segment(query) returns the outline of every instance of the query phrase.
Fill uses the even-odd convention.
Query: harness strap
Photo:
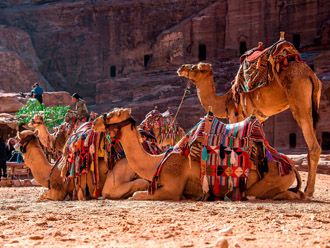
[[[50,179],[55,168],[57,168],[57,166],[61,160],[62,158],[63,157],[59,157],[52,168],[48,177],[47,184],[48,182],[48,189],[51,189],[50,184]]]

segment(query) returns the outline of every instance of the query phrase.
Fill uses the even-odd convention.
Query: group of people
[[[16,151],[15,150],[15,146],[17,142],[14,138],[9,138],[6,143],[2,137],[0,137],[0,180],[2,179],[6,179],[7,177],[7,162],[19,162],[17,163],[23,162],[23,159],[21,154]]]

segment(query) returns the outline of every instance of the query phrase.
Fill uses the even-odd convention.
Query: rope
[[[184,91],[184,93],[181,99],[181,101],[179,105],[175,115],[173,119],[171,124],[170,125],[169,131],[167,133],[164,140],[166,140],[167,139],[170,132],[173,128],[175,122],[179,112],[183,104],[183,102],[188,92],[189,94],[190,90],[189,92],[190,87],[190,83],[188,82]]]

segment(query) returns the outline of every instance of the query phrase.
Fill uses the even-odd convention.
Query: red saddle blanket
[[[232,124],[225,124],[213,116],[209,116],[204,118],[176,148],[200,161],[201,167],[201,181],[203,185],[203,190],[209,191],[211,197],[223,199],[240,200],[245,197],[246,184],[250,169],[257,169],[261,175],[268,170],[268,161],[276,161],[280,175],[286,175],[292,170],[293,162],[284,155],[279,153],[273,148],[269,144],[265,136],[261,123],[254,117],[250,117],[241,122]],[[220,196],[225,192],[224,198]]]

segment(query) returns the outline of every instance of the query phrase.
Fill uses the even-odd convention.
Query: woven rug
[[[290,61],[293,60],[300,62],[302,61],[299,53],[292,44],[284,40],[280,41],[265,49],[261,47],[257,47],[250,50],[243,54],[240,59],[241,63],[239,70],[236,76],[233,84],[233,88],[236,93],[249,92],[253,91],[268,84],[273,78],[273,73],[278,73],[282,70],[286,69]]]
[[[66,160],[66,164],[62,171],[62,177],[69,179],[74,179],[82,175],[91,172],[94,186],[99,184],[99,174],[98,161],[99,157],[103,157],[107,164],[110,171],[116,162],[117,161],[125,157],[125,154],[119,140],[112,140],[108,134],[95,132],[92,128],[92,122],[89,122],[80,127],[77,131],[70,135],[65,148],[64,156]]]
[[[268,161],[276,161],[280,175],[287,175],[292,169],[292,161],[288,159],[285,155],[279,153],[269,145],[265,137],[261,123],[254,117],[250,117],[241,122],[232,124],[225,124],[213,116],[209,116],[202,119],[200,123],[189,133],[183,141],[174,148],[174,150],[180,150],[185,156],[189,155],[200,161],[201,167],[201,181],[204,192],[207,192],[216,199],[220,195],[225,195],[225,197],[219,199],[236,200],[241,200],[245,198],[246,184],[250,169],[253,167],[261,172],[267,172],[268,168]]]

